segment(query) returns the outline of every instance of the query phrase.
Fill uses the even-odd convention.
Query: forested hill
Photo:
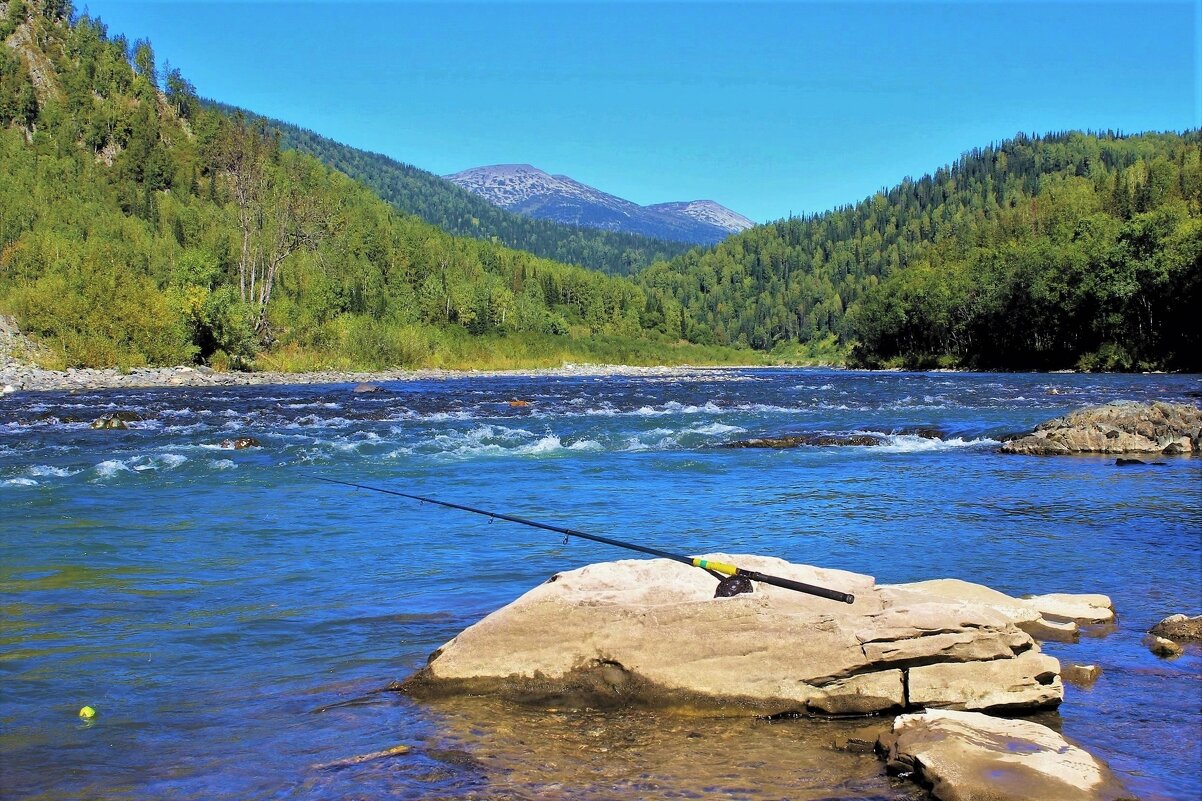
[[[193,88],[179,72],[159,70],[151,44],[110,35],[98,19],[74,15],[66,0],[0,0],[0,308],[53,351],[57,366],[168,364],[200,360],[220,366],[266,359],[275,368],[508,365],[537,363],[539,358],[587,358],[601,334],[611,349],[594,358],[660,360],[655,333],[642,329],[645,293],[629,280],[544,259],[488,241],[455,236],[396,210],[363,186],[307,155],[281,148],[274,133],[242,115],[227,115],[200,103]]]
[[[269,125],[280,132],[283,146],[312,156],[367,186],[403,212],[415,215],[453,234],[491,240],[553,260],[602,270],[612,274],[629,274],[654,262],[679,255],[694,247],[689,244],[540,220],[500,208],[444,178],[380,154],[356,149],[297,126],[275,120],[267,120]]]
[[[837,337],[860,363],[1022,369],[1201,369],[1202,352],[1197,314],[1202,305],[1202,135],[1196,130],[1185,134],[1095,135],[1074,132],[1041,137],[1024,136],[966,154],[950,166],[832,212],[769,224],[731,238],[710,252],[693,251],[640,274],[659,324],[698,342],[741,343],[767,349]]]

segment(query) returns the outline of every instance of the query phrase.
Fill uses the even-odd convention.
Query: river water
[[[398,498],[321,483],[315,476],[366,482],[685,552],[761,553],[874,575],[880,583],[955,576],[1009,593],[1102,592],[1112,596],[1120,619],[1112,632],[1044,648],[1065,662],[1099,664],[1104,674],[1090,689],[1068,686],[1060,712],[1039,717],[1108,762],[1130,789],[1146,800],[1202,798],[1202,653],[1160,660],[1139,643],[1148,628],[1169,612],[1202,612],[1202,459],[1166,456],[1164,466],[1116,467],[1113,458],[1001,456],[996,439],[1082,405],[1118,399],[1197,401],[1199,376],[1020,375],[721,369],[638,376],[480,376],[388,383],[382,393],[353,394],[348,385],[22,393],[0,398],[0,795],[7,799],[546,798],[909,799],[924,796],[903,780],[886,777],[876,757],[830,746],[880,722],[763,721],[576,709],[521,709],[481,699],[421,703],[379,689],[421,667],[429,653],[466,626],[558,571],[630,553]],[[731,449],[719,446],[739,438],[786,433],[858,431],[888,433],[883,446]],[[89,429],[95,416],[120,409],[143,415],[125,431]],[[409,754],[338,768],[324,764],[398,745],[411,746]],[[221,440],[255,436],[263,447],[229,451]],[[98,710],[90,724],[77,716],[84,703]]]

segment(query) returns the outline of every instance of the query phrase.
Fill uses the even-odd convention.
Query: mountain
[[[563,175],[551,175],[526,163],[473,168],[445,177],[452,182],[499,207],[535,218],[577,226],[629,233],[701,245],[715,244],[731,234],[755,226],[752,221],[712,201],[704,200],[643,206],[607,193]]]
[[[966,153],[955,162],[918,179],[909,178],[858,203],[813,216],[783,220],[746,231],[707,251],[692,251],[638,275],[651,298],[644,318],[665,330],[701,343],[744,344],[767,350],[837,339],[862,364],[1017,369],[1197,369],[1202,366],[1202,330],[1195,317],[1202,304],[1202,131],[1124,135],[1073,132],[1016,138]]]
[[[691,249],[692,244],[615,231],[606,231],[529,217],[499,207],[437,175],[377,153],[361,150],[288,123],[264,118],[265,123],[280,134],[283,146],[312,156],[365,185],[402,212],[412,214],[452,234],[490,240],[560,262],[579,265],[615,274],[630,274],[657,261],[669,259]],[[239,110],[216,102],[212,104],[229,115]]]

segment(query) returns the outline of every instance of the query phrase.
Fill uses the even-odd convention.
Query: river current
[[[916,799],[925,795],[904,780],[887,777],[875,755],[831,748],[833,742],[881,724],[814,720],[765,721],[580,709],[526,709],[479,699],[423,703],[380,689],[410,674],[455,633],[560,570],[632,555],[601,545],[315,480],[318,475],[413,492],[681,552],[760,553],[873,575],[881,584],[953,576],[1011,593],[1102,592],[1114,598],[1118,626],[1075,643],[1043,646],[1063,662],[1100,665],[1103,674],[1089,689],[1068,685],[1061,709],[1038,717],[1110,764],[1121,780],[1142,799],[1202,798],[1202,656],[1196,646],[1172,661],[1154,657],[1139,640],[1167,613],[1202,613],[1202,458],[1161,457],[1162,466],[1116,467],[1114,457],[1028,457],[997,454],[998,439],[1083,405],[1119,399],[1198,402],[1199,376],[881,373],[808,369],[712,369],[648,375],[471,376],[385,383],[381,392],[356,394],[349,385],[20,393],[0,398],[0,792],[3,799],[543,798]],[[764,450],[720,447],[738,439],[776,434],[880,432],[885,444]],[[128,430],[92,430],[91,420],[115,410],[138,413]],[[328,763],[400,745],[410,753],[339,767]],[[220,443],[244,435],[262,446],[232,451]],[[77,716],[85,703],[98,711],[90,723]]]

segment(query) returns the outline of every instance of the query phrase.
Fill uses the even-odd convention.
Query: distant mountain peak
[[[731,234],[755,226],[753,221],[711,200],[665,203],[643,206],[579,182],[566,175],[553,175],[528,164],[500,164],[469,169],[444,177],[459,186],[480,196],[494,205],[532,217],[571,225],[632,233],[698,244],[714,244]]]

